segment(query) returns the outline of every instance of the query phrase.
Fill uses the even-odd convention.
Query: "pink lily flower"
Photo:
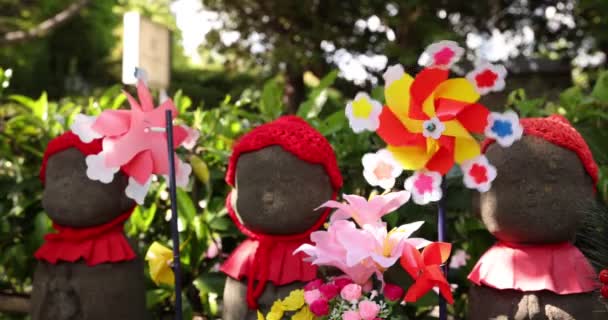
[[[376,224],[381,223],[381,218],[385,215],[394,211],[407,202],[410,198],[410,192],[406,191],[393,192],[383,195],[374,196],[369,200],[357,195],[343,195],[343,198],[349,203],[343,203],[331,200],[324,203],[318,208],[334,208],[338,209],[333,214],[330,219],[330,223],[339,220],[345,220],[351,218],[361,227],[367,224]]]
[[[327,231],[319,231],[311,233],[311,239],[314,245],[304,244],[293,253],[303,252],[309,255],[313,264],[337,267],[358,284],[365,284],[374,273],[381,282],[382,275],[385,270],[396,263],[399,259],[406,244],[421,248],[431,242],[420,238],[408,238],[412,233],[419,229],[423,222],[416,222],[398,227],[387,233],[386,223],[366,224],[359,230],[353,222],[344,220],[336,220],[331,222]]]

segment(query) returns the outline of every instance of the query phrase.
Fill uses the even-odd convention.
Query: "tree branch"
[[[0,36],[0,46],[23,42],[31,39],[40,37],[46,34],[50,31],[70,20],[73,17],[88,4],[89,0],[77,0],[56,15],[42,22],[30,30],[21,30],[8,32]]]
[[[30,308],[30,300],[27,296],[17,295],[13,295],[0,293],[0,313],[6,312],[10,313],[14,313],[27,314]]]

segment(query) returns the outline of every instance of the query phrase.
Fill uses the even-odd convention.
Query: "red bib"
[[[558,294],[573,294],[589,292],[596,289],[595,281],[596,275],[594,269],[578,248],[569,242],[556,244],[542,245],[526,245],[498,242],[482,256],[468,277],[469,280],[478,285],[483,285],[498,289],[511,289],[523,291],[533,291],[548,290]]]
[[[317,267],[306,261],[306,255],[302,253],[292,254],[301,244],[310,243],[310,233],[320,228],[327,219],[331,209],[326,210],[315,225],[303,233],[295,235],[271,235],[256,233],[248,229],[241,223],[232,207],[229,194],[226,200],[226,206],[230,216],[241,232],[249,237],[235,249],[221,267],[221,271],[233,278],[239,280],[246,278],[248,282],[247,295],[247,302],[250,309],[257,309],[257,299],[262,295],[267,281],[271,281],[275,285],[284,285],[298,281],[306,282],[315,279],[317,275]]]
[[[134,209],[131,210],[117,217],[111,221],[105,224],[93,227],[83,228],[64,227],[53,222],[53,228],[58,232],[45,235],[45,243],[35,252],[35,258],[54,264],[60,261],[75,262],[82,258],[90,267],[101,263],[105,263],[125,261],[135,259],[136,255],[131,248],[124,234],[124,222],[129,218]]]

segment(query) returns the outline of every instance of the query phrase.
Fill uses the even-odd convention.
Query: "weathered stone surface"
[[[236,191],[232,193],[236,204],[234,208],[242,222],[248,229],[257,232],[273,234],[296,234],[306,231],[316,223],[323,211],[314,209],[324,202],[330,199],[332,194],[332,188],[329,178],[321,165],[308,163],[287,152],[279,146],[272,146],[257,151],[244,154],[240,156],[237,163],[236,178]]]
[[[533,136],[526,136],[509,148],[503,148],[495,143],[488,148],[486,155],[491,163],[497,168],[498,174],[489,191],[481,194],[479,206],[482,220],[490,232],[497,238],[504,241],[520,243],[553,243],[573,240],[577,227],[594,198],[591,180],[574,152]]]
[[[469,310],[467,319],[474,320],[486,320],[490,319],[503,320],[568,320],[581,319],[585,320],[604,319],[608,314],[599,312],[597,301],[598,297],[596,293],[565,295],[557,295],[548,291],[524,292],[513,290],[497,290],[486,287],[473,285],[470,291]]]
[[[46,171],[45,187],[43,195],[43,207],[53,221],[63,226],[82,227],[99,225],[110,221],[131,208],[135,205],[134,201],[126,197],[125,190],[128,184],[128,178],[120,172],[116,173],[112,182],[107,184],[89,179],[86,174],[87,167],[84,155],[74,147],[55,154],[49,158]]]
[[[40,260],[35,272],[32,299],[31,316],[33,320],[138,320],[147,319],[145,301],[145,285],[143,261],[139,258],[131,261],[101,264],[89,267],[82,259],[74,263],[61,262],[54,265]],[[99,225],[110,221],[133,207],[134,202],[126,197],[124,191],[128,182],[127,177],[121,173],[116,174],[112,183],[106,184],[91,180],[86,175],[86,167],[85,156],[76,149],[72,148],[55,154],[49,158],[46,171],[43,206],[53,221],[62,225],[78,228]]]
[[[318,220],[322,214],[322,210],[315,210],[318,206],[331,198],[333,190],[328,176],[321,165],[311,164],[300,159],[278,146],[270,146],[257,151],[244,154],[238,158],[236,173],[236,187],[232,195],[233,207],[244,226],[255,232],[280,235],[297,234],[310,229]],[[224,292],[224,301],[223,320],[257,319],[255,310],[249,310],[246,302],[247,280],[239,281],[228,278]],[[275,286],[270,282],[266,284],[264,292],[258,301],[261,312],[268,312],[273,302],[286,296],[294,289],[302,288],[303,283],[294,283],[284,286]]]
[[[503,241],[523,244],[549,244],[573,240],[578,226],[594,199],[591,179],[584,169],[576,153],[533,136],[525,136],[508,149],[495,144],[489,147],[486,154],[489,160],[497,169],[498,175],[489,191],[475,197],[473,208],[491,233],[498,239]],[[470,292],[468,319],[475,320],[497,319],[506,320],[572,320],[603,319],[607,315],[599,312],[601,308],[598,302],[596,293],[561,295],[548,291],[525,292],[513,290],[499,290],[483,286],[472,285]]]
[[[55,265],[40,261],[35,272],[31,315],[33,320],[133,320],[146,319],[144,275],[143,270],[143,263],[140,258],[132,261],[116,263],[109,263],[92,266],[87,266],[84,262],[70,263],[61,262]]]
[[[246,297],[247,285],[246,281],[238,281],[228,277],[224,292],[224,305],[223,320],[257,320],[257,312],[254,310],[249,310],[246,303]],[[276,286],[269,282],[265,286],[264,292],[258,301],[260,311],[265,315],[269,312],[272,305],[276,300],[286,298],[291,291],[302,288],[304,284],[300,282],[293,283],[283,286]]]

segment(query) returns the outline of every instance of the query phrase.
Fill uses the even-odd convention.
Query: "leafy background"
[[[287,113],[297,113],[323,133],[334,146],[345,181],[344,193],[370,194],[371,190],[363,180],[361,158],[363,154],[382,147],[381,140],[369,133],[355,135],[349,128],[343,111],[346,103],[358,90],[369,90],[374,98],[383,100],[383,89],[368,82],[357,86],[349,82],[325,58],[317,45],[325,39],[334,39],[336,43],[356,52],[386,53],[390,64],[402,62],[409,71],[414,71],[417,54],[431,41],[445,37],[464,41],[469,30],[508,29],[521,23],[539,7],[543,13],[553,2],[537,1],[519,14],[511,9],[518,1],[469,1],[457,4],[444,1],[412,1],[392,3],[400,14],[394,17],[386,8],[387,4],[375,1],[342,1],[343,5],[327,5],[327,16],[306,10],[319,10],[315,1],[303,1],[297,8],[284,1],[271,1],[270,9],[262,6],[266,1],[206,1],[206,5],[232,16],[244,15],[248,18],[226,26],[246,34],[256,31],[267,34],[274,49],[256,56],[247,51],[246,42],[224,47],[217,33],[209,33],[207,46],[199,50],[207,62],[195,66],[184,56],[175,20],[169,11],[170,1],[114,0],[94,1],[68,23],[38,39],[26,42],[0,46],[0,245],[0,296],[27,296],[31,293],[32,275],[36,263],[32,255],[51,228],[40,202],[42,187],[37,176],[43,152],[48,141],[67,130],[77,113],[98,114],[103,110],[124,107],[125,99],[119,86],[120,70],[120,14],[133,9],[175,31],[173,46],[172,96],[181,114],[180,121],[202,132],[195,150],[181,154],[193,165],[194,173],[188,188],[178,192],[178,200],[184,273],[184,296],[186,316],[207,319],[220,318],[224,278],[217,267],[243,238],[227,217],[223,202],[228,190],[223,179],[228,156],[235,139],[255,126]],[[564,5],[575,3],[574,15],[582,35],[566,28],[547,32],[545,20],[533,18],[529,25],[538,34],[538,41],[530,55],[522,57],[524,62],[549,61],[547,65],[565,67],[565,72],[554,73],[517,71],[521,64],[511,62],[507,93],[483,98],[491,109],[512,108],[527,117],[560,113],[573,122],[587,140],[600,167],[599,200],[604,203],[608,198],[608,74],[599,68],[581,68],[570,65],[577,48],[593,35],[597,49],[606,52],[605,20],[599,19],[608,9],[605,2],[599,1],[565,1]],[[450,270],[450,281],[456,285],[456,302],[449,310],[457,319],[464,319],[467,301],[467,274],[476,260],[494,240],[471,212],[471,192],[463,187],[459,171],[452,171],[448,179],[448,237],[457,249],[465,250],[470,257],[466,266]],[[143,256],[152,242],[158,241],[170,247],[168,216],[168,195],[164,181],[155,181],[144,205],[136,210],[126,226],[127,235],[137,240],[139,254]],[[14,28],[27,29],[58,11],[70,1],[26,1],[0,0],[0,34]],[[419,235],[435,240],[436,208],[408,204],[386,218],[391,226],[417,220],[427,221]],[[155,285],[147,279],[147,305],[155,319],[172,318],[173,288]],[[390,41],[369,31],[358,33],[342,25],[376,13],[383,22],[396,30],[396,40]],[[405,308],[403,319],[426,319],[432,312],[437,298],[429,295],[417,304]],[[0,319],[25,319],[25,315],[0,313]],[[491,12],[495,19],[478,16],[476,8]],[[605,210],[599,209],[595,216],[607,226]],[[591,230],[608,235],[608,231],[592,222]],[[601,254],[595,260],[598,267],[608,262]],[[453,24],[450,19],[456,13],[460,14],[459,22]],[[448,18],[441,18],[437,8],[443,8]],[[261,24],[264,14],[274,23]],[[559,46],[560,38],[569,45]],[[219,53],[223,59],[214,60]]]

